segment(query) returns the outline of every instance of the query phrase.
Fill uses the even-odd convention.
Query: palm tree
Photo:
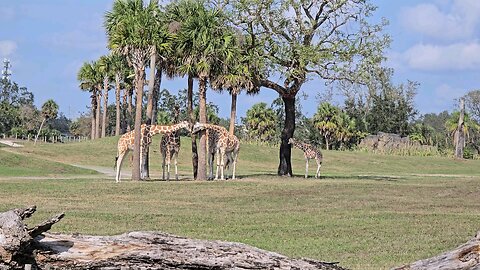
[[[99,91],[100,77],[97,68],[96,62],[85,62],[80,69],[77,75],[77,78],[80,82],[80,88],[87,91],[91,92],[91,139],[97,138],[98,131],[99,117],[98,108],[100,105],[98,102]]]
[[[174,4],[167,9],[167,17],[170,18],[170,25],[175,24],[179,25],[176,42],[177,53],[181,61],[178,68],[178,72],[188,76],[188,90],[189,106],[191,102],[193,83],[193,78],[198,78],[199,95],[200,123],[207,123],[206,89],[209,78],[214,77],[223,69],[227,58],[232,57],[232,55],[228,53],[229,43],[233,41],[233,37],[226,29],[224,18],[220,11],[214,8],[209,9],[200,1],[192,1],[186,0]],[[205,133],[203,130],[200,134],[200,148],[198,162],[198,179],[202,180],[206,179],[206,140]],[[194,112],[189,107],[191,119]]]
[[[58,111],[58,105],[52,99],[48,99],[42,106],[41,113],[43,117],[39,130],[35,138],[34,146],[35,146],[39,136],[39,135],[45,122],[50,119],[54,119],[57,117]]]
[[[133,158],[134,156],[134,163],[132,173],[132,180],[139,180],[142,178],[141,171],[140,156],[141,138],[142,134],[140,132],[142,117],[142,105],[145,70],[145,63],[151,54],[152,48],[155,39],[156,31],[152,25],[156,25],[156,18],[155,16],[158,12],[158,1],[151,0],[149,4],[144,5],[143,0],[115,0],[112,10],[106,13],[104,25],[106,29],[108,40],[108,46],[112,51],[125,55],[129,64],[135,69],[135,77],[134,81],[137,99],[136,100],[136,106],[134,130],[135,132]]]

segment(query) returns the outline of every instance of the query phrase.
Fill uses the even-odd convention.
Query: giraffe
[[[186,121],[173,125],[150,125],[142,124],[141,126],[142,140],[141,138],[140,161],[140,168],[143,169],[143,164],[145,160],[144,154],[144,150],[147,145],[151,144],[153,136],[160,133],[162,134],[169,133],[176,131],[182,128],[188,128],[190,124]],[[118,183],[120,180],[120,175],[121,167],[123,160],[124,156],[129,152],[127,151],[133,150],[134,144],[134,130],[129,132],[122,135],[119,140],[117,146],[116,167],[116,182]],[[143,178],[144,171],[141,176]]]
[[[167,181],[170,177],[170,166],[172,157],[174,158],[175,172],[175,178],[178,182],[178,175],[177,162],[179,150],[181,145],[180,141],[180,137],[177,130],[173,132],[164,134],[161,141],[160,146],[160,150],[162,157],[162,180],[166,179],[165,178],[165,163],[167,166]]]
[[[315,177],[316,178],[320,177],[320,170],[323,158],[323,156],[320,150],[309,144],[304,142],[300,142],[294,139],[295,138],[290,138],[288,142],[289,143],[303,151],[306,162],[306,166],[305,177],[306,179],[308,176],[309,159],[315,159],[317,166]]]
[[[224,176],[225,162],[224,158],[227,157],[227,159],[233,163],[232,174],[232,179],[235,179],[236,164],[238,156],[240,145],[238,138],[234,135],[230,135],[227,130],[223,127],[217,125],[200,123],[197,122],[192,129],[192,133],[196,133],[201,130],[206,130],[208,133],[209,153],[208,158],[209,156],[210,173],[213,177],[213,161],[214,153],[218,154],[217,155],[217,168],[216,173],[215,180],[217,180],[219,176],[219,167],[220,169],[220,180],[225,180]]]

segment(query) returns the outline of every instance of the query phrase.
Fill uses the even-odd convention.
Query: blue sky
[[[0,0],[0,59],[8,58],[13,65],[11,78],[34,93],[37,107],[51,97],[59,104],[60,110],[68,117],[75,117],[86,110],[89,103],[89,95],[79,89],[76,74],[83,62],[94,60],[107,53],[105,33],[102,26],[104,12],[111,8],[113,0],[47,0],[41,1],[19,0]],[[378,7],[373,19],[378,22],[382,16],[391,21],[386,30],[394,41],[387,52],[388,60],[385,65],[395,68],[394,82],[400,83],[412,80],[420,83],[416,100],[416,106],[421,113],[438,112],[455,109],[454,99],[473,89],[479,89],[480,67],[480,0],[370,0]],[[315,112],[318,102],[315,96],[327,89],[321,80],[312,80],[304,87],[309,97],[302,101],[304,111],[309,117]],[[264,88],[259,95],[253,96],[240,95],[238,105],[239,116],[244,116],[247,109],[256,102],[265,102],[269,104],[276,96],[276,92]],[[228,94],[220,95],[209,92],[207,99],[219,105],[221,117],[229,116],[230,100]],[[180,89],[185,88],[186,82],[180,79],[174,80],[163,79],[162,88],[166,88],[175,93]]]

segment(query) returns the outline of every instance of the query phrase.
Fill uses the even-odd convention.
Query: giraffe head
[[[202,130],[206,129],[206,124],[201,123],[197,122],[196,122],[192,129],[192,133],[196,133]]]
[[[288,140],[288,144],[294,144],[296,142],[294,138],[293,137]]]

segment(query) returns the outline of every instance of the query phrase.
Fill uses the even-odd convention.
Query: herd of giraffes
[[[240,147],[239,139],[235,135],[231,135],[224,127],[212,124],[196,123],[190,130],[190,125],[188,121],[183,121],[179,123],[171,125],[149,125],[145,124],[141,125],[141,141],[140,158],[141,178],[145,178],[145,173],[143,170],[146,157],[144,151],[147,146],[151,144],[153,135],[163,134],[160,145],[160,150],[162,157],[162,179],[165,179],[165,168],[167,171],[167,181],[170,177],[170,166],[173,158],[175,169],[175,177],[178,181],[178,174],[177,161],[180,148],[180,142],[179,129],[186,129],[194,134],[202,130],[206,131],[208,147],[208,151],[209,179],[216,179],[225,180],[224,170],[227,165],[232,164],[232,179],[235,179],[236,165]],[[288,142],[289,143],[303,151],[306,164],[305,179],[308,175],[309,159],[316,159],[317,167],[315,178],[320,177],[320,170],[323,158],[321,151],[310,144],[290,138]],[[134,140],[135,134],[133,130],[122,135],[118,141],[116,161],[116,182],[120,182],[120,175],[122,163],[125,156],[134,146]],[[213,178],[213,164],[215,155],[217,155],[217,165],[215,178]]]

